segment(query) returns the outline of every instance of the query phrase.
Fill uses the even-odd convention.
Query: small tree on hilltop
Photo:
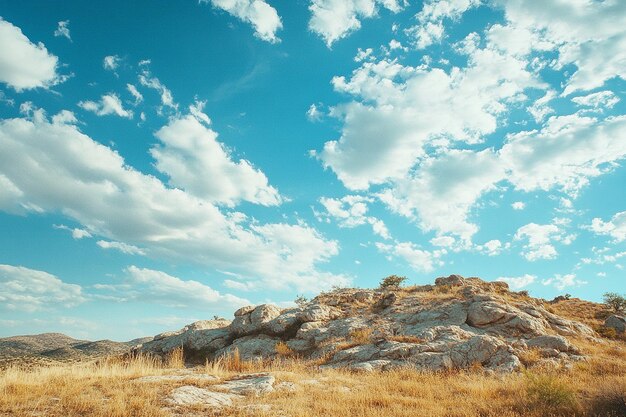
[[[304,306],[308,303],[309,300],[305,297],[302,295],[298,295],[294,301],[299,307],[303,307]]]
[[[623,311],[626,307],[626,298],[616,293],[608,292],[603,295],[604,303],[611,307],[615,312]]]
[[[395,289],[399,288],[401,284],[405,282],[407,278],[403,276],[391,275],[382,279],[379,286],[380,289]]]

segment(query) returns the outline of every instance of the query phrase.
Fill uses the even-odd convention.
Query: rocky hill
[[[60,333],[45,333],[37,335],[29,335],[0,338],[0,365],[6,365],[10,363],[25,363],[29,364],[62,361],[76,361],[126,353],[137,344],[151,340],[151,338],[144,338],[129,342],[123,343],[104,340],[94,342],[75,339]]]
[[[555,314],[547,301],[530,297],[524,292],[511,292],[506,283],[452,275],[435,279],[434,285],[378,290],[342,289],[322,294],[296,308],[282,309],[268,304],[244,307],[234,312],[234,320],[210,320],[193,323],[178,331],[156,335],[154,339],[135,348],[136,352],[164,355],[182,346],[187,361],[202,362],[237,353],[244,360],[282,356],[295,356],[316,360],[324,367],[345,367],[357,370],[388,369],[402,365],[428,370],[464,369],[478,366],[493,371],[510,372],[521,368],[521,359],[531,354],[538,358],[535,362],[549,366],[569,366],[572,362],[584,359],[576,345],[576,340],[596,340],[596,334],[589,325]]]

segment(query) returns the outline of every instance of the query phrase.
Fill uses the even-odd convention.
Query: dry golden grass
[[[242,360],[237,352],[193,370],[226,378],[245,372],[271,371],[279,382],[295,382],[297,387],[294,392],[278,391],[259,398],[248,398],[240,405],[269,404],[274,411],[269,412],[234,409],[227,410],[221,415],[232,416],[257,415],[299,417],[341,417],[468,416],[499,417],[530,416],[626,416],[626,344],[613,341],[601,346],[587,341],[577,341],[577,345],[590,357],[589,361],[577,363],[572,369],[550,370],[540,369],[507,375],[491,375],[478,367],[467,372],[425,373],[407,369],[365,374],[331,369],[320,370],[307,361],[287,359],[247,362]],[[63,366],[43,367],[27,370],[10,368],[0,373],[0,417],[47,416],[51,417],[106,416],[168,417],[210,415],[209,411],[201,408],[174,410],[167,408],[166,397],[174,387],[192,383],[203,387],[216,382],[181,381],[177,382],[141,383],[134,380],[141,376],[179,372],[177,359],[163,362],[141,356],[126,360],[111,360]]]

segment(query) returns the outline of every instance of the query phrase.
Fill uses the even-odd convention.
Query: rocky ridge
[[[186,360],[199,363],[238,353],[243,360],[267,359],[290,355],[318,360],[322,367],[344,367],[361,371],[384,370],[400,366],[408,366],[423,370],[469,369],[476,366],[499,372],[513,372],[521,367],[520,357],[530,350],[536,351],[542,364],[550,366],[566,365],[584,359],[570,338],[595,338],[595,332],[584,324],[563,318],[546,310],[541,301],[509,290],[504,282],[486,282],[478,278],[464,278],[458,275],[436,278],[435,284],[387,290],[342,289],[321,294],[309,302],[296,308],[284,309],[268,304],[244,307],[234,312],[234,320],[209,320],[193,323],[178,331],[159,334],[150,341],[134,348],[135,352],[164,355],[179,347],[183,347]]]

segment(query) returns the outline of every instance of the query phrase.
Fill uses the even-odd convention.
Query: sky
[[[566,293],[598,302],[606,291],[626,292],[626,2],[619,0],[268,0],[20,1],[0,0],[0,336],[56,331],[80,338],[126,340],[179,328],[193,321],[220,316],[228,318],[242,305],[270,303],[289,308],[298,294],[309,298],[334,287],[376,287],[384,276],[406,275],[408,284],[426,284],[453,273],[507,282],[512,289],[547,299]]]

